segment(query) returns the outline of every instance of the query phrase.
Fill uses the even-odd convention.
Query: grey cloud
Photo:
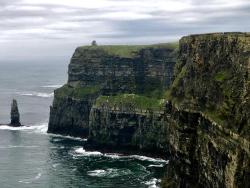
[[[112,6],[101,8],[97,3],[95,8],[89,8],[77,6],[43,3],[37,4],[33,3],[25,4],[20,0],[0,0],[0,29],[0,52],[3,48],[6,52],[12,45],[16,41],[24,42],[23,49],[32,49],[32,45],[36,45],[45,41],[44,45],[46,44],[48,49],[56,43],[61,47],[56,53],[61,54],[63,47],[67,50],[70,43],[70,47],[88,43],[91,39],[97,39],[101,42],[116,43],[120,43],[128,41],[130,43],[136,42],[140,43],[159,42],[167,42],[168,39],[175,40],[184,35],[196,33],[203,33],[221,31],[249,31],[250,27],[249,21],[250,11],[250,2],[242,0],[236,1],[243,3],[232,6],[223,5],[220,0],[213,0],[205,2],[198,0],[191,0],[189,6],[183,8],[183,10],[166,10],[162,7],[155,8],[154,0],[145,0],[141,6],[150,2],[153,8],[150,5],[145,7],[129,7],[129,3],[142,2],[139,0],[110,0]],[[127,3],[127,6],[123,7],[115,6],[119,3]],[[185,0],[179,0],[176,2],[184,2]],[[125,15],[126,12],[131,13],[131,15]],[[32,9],[32,6],[37,8]],[[135,13],[135,18],[132,17]],[[8,53],[7,51],[3,56]],[[16,53],[22,53],[21,51]]]

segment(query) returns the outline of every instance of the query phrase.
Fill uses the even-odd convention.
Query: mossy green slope
[[[184,37],[180,40],[180,54],[175,69],[175,78],[171,87],[171,89],[166,92],[167,99],[171,101],[180,108],[185,109],[190,109],[203,112],[216,122],[238,133],[247,137],[250,135],[249,128],[249,91],[249,73],[250,33],[216,33],[214,34],[196,35]]]

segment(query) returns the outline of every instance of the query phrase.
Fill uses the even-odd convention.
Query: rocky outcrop
[[[143,46],[90,46],[78,47],[75,51],[70,63],[68,73],[69,75],[67,84],[55,91],[54,101],[50,111],[50,116],[48,132],[54,133],[67,134],[78,136],[87,136],[90,110],[96,98],[102,95],[106,96],[113,95],[120,93],[134,93],[158,98],[163,96],[165,88],[168,88],[172,81],[173,73],[173,68],[176,61],[177,44],[162,44],[161,45]]]
[[[19,113],[17,101],[14,99],[13,100],[11,106],[11,115],[10,113],[11,117],[11,123],[8,125],[13,126],[21,126],[20,119],[20,115]]]

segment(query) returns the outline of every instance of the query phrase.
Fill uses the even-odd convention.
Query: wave
[[[17,181],[20,183],[23,183],[28,184],[32,183],[37,180],[41,178],[42,174],[43,173],[39,173],[33,178],[21,180]]]
[[[50,135],[54,137],[70,139],[75,140],[84,141],[84,142],[88,140],[85,138],[76,137],[68,136],[58,135],[60,134],[47,133],[48,127],[48,122],[44,122],[46,123],[43,123],[35,125],[31,125],[18,127],[14,127],[7,125],[2,125],[0,126],[0,130],[6,130],[23,131],[31,131],[37,133],[46,134]],[[58,139],[57,141],[59,141]]]
[[[35,92],[18,92],[19,95],[25,96],[38,97],[45,98],[49,98],[54,96],[54,93],[49,93]]]
[[[47,88],[58,88],[64,85],[60,84],[56,84],[58,85],[54,84],[56,85],[48,85],[42,86],[40,87]]]
[[[7,125],[1,125],[0,128],[0,130],[32,130],[33,128],[34,127],[28,126],[14,127]]]
[[[164,167],[164,164],[156,164],[158,165],[154,164],[152,165],[148,165],[148,167]]]
[[[115,154],[113,154],[108,153],[103,155],[106,157],[107,157],[115,159],[123,158],[127,159],[125,158],[135,159],[143,161],[155,162],[159,163],[163,163],[168,164],[169,162],[169,160],[165,160],[160,158],[154,158],[145,156],[137,155],[131,155],[125,156],[127,155],[122,155],[114,153]]]
[[[12,130],[25,131],[34,130],[35,132],[42,133],[46,133],[47,131],[48,124],[47,123],[43,123],[38,125],[24,126],[18,127],[14,127],[7,125],[2,125],[0,126],[0,130]]]
[[[59,163],[56,163],[52,164],[52,167],[55,168],[61,164]]]
[[[87,140],[87,138],[76,137],[70,136],[66,136],[58,134],[50,133],[47,134],[50,135],[54,137],[65,138],[73,140],[77,140],[86,142]]]
[[[88,151],[84,150],[82,147],[80,148],[75,149],[75,153],[81,154],[81,156],[100,156],[104,155],[100,152],[96,151]]]
[[[157,163],[161,163],[168,164],[169,162],[169,160],[165,160],[160,158],[153,158],[145,156],[135,155],[123,155],[115,153],[106,153],[104,154],[98,151],[87,151],[83,148],[81,147],[74,150],[74,153],[77,153],[77,156],[103,156],[108,158],[117,159],[134,159],[143,161],[147,161]]]
[[[156,184],[158,184],[162,181],[160,179],[152,178],[151,180],[144,182],[146,186],[147,184],[149,187],[147,188],[158,188],[160,187]]]
[[[124,158],[125,156],[120,154],[114,153],[107,153],[105,154],[104,155],[104,156],[109,158],[116,159]]]
[[[160,158],[154,158],[145,156],[137,155],[130,155],[129,158],[133,158],[138,160],[145,161],[156,162],[168,164],[169,162],[169,160],[165,160]]]
[[[113,168],[109,168],[105,170],[103,169],[99,169],[91,171],[87,171],[89,172],[87,173],[89,176],[100,177],[104,177],[113,178],[115,177],[127,175],[132,173],[131,170],[127,169],[119,169]]]

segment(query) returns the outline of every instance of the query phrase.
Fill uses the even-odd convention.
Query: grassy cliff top
[[[75,87],[71,87],[70,85],[66,84],[60,88],[57,89],[53,92],[55,92],[55,96],[60,98],[61,97],[71,97],[81,99],[89,95],[92,95],[98,93],[100,91],[100,87],[97,85],[90,86],[84,87],[77,86]]]
[[[151,98],[135,94],[117,94],[119,95],[111,96],[102,96],[98,97],[95,103],[95,107],[100,107],[103,105],[107,105],[110,107],[119,107],[117,108],[129,107],[137,109],[145,110],[149,109],[158,111],[163,110],[165,102],[165,100],[163,99],[159,99]]]
[[[89,46],[81,46],[76,49],[80,52],[87,50],[102,50],[108,54],[126,58],[130,58],[132,57],[138,52],[143,49],[151,49],[164,48],[172,50],[174,50],[178,48],[178,42],[175,42],[171,43],[165,43],[150,45],[107,45]]]
[[[244,42],[247,40],[249,41],[250,36],[250,32],[219,32],[217,33],[212,33],[198,34],[194,34],[182,37],[180,40],[182,42],[187,40],[191,40],[195,39],[199,40],[208,39],[208,40],[222,38],[232,39],[239,38]]]

